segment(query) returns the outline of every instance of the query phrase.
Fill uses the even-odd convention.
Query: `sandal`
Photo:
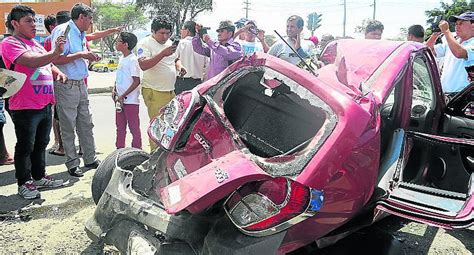
[[[51,146],[50,150],[55,151],[58,149],[59,149],[59,145],[60,144],[57,143],[53,144],[53,146]]]
[[[14,164],[14,159],[12,158],[6,158],[8,159],[4,162],[0,162],[0,165],[10,165]]]
[[[56,150],[52,150],[48,152],[50,153],[48,154],[50,154],[58,156],[65,156],[65,153],[57,152]]]

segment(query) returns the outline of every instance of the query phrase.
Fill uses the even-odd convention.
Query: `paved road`
[[[105,94],[94,94],[90,95],[90,102],[93,119],[95,125],[94,130],[98,151],[103,153],[112,151],[114,149],[115,129],[115,118],[114,105],[109,94],[103,93]],[[115,77],[115,72],[101,73],[91,72],[88,80],[89,88],[94,90],[99,89],[104,89],[114,85]],[[8,151],[13,151],[16,140],[14,133],[13,125],[10,119],[8,119],[7,124],[4,129]],[[144,140],[143,146],[148,146],[146,131],[147,126],[149,122],[149,119],[146,113],[146,108],[142,101],[140,107],[140,115],[142,131],[142,137]],[[51,146],[53,143],[53,136],[51,136]],[[131,139],[126,141],[130,144]],[[127,139],[131,136],[128,134]]]

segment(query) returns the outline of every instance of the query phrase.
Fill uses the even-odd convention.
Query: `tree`
[[[389,38],[387,38],[388,40],[397,41],[405,41],[407,38],[408,32],[408,28],[404,27],[403,27],[399,29],[399,33],[395,36],[393,36]]]
[[[133,31],[139,28],[143,28],[148,21],[148,19],[144,16],[142,12],[136,10],[136,5],[132,4],[114,4],[109,2],[103,3],[97,3],[97,2],[93,4],[96,9],[96,15],[94,15],[94,23],[97,24],[99,30],[104,30],[110,28],[121,26],[124,26],[124,30],[129,31]],[[104,42],[111,52],[115,51],[114,50],[114,45],[117,37],[112,35],[104,38]]]
[[[432,28],[436,28],[439,24],[434,24],[436,20],[436,17],[440,16],[446,20],[450,16],[454,15],[458,15],[464,12],[468,11],[472,11],[474,8],[474,1],[470,0],[469,3],[465,0],[454,0],[452,4],[449,4],[444,2],[440,2],[441,7],[430,10],[424,11],[427,18],[427,23],[430,27],[426,30],[426,34],[429,35],[432,33]],[[454,24],[450,22],[450,30],[454,32]]]
[[[311,31],[311,35],[313,36],[314,35],[314,31],[322,25],[320,23],[322,19],[321,18],[322,14],[319,14],[315,12],[314,13],[310,13],[308,16],[307,25],[307,29]]]
[[[204,11],[211,11],[213,6],[212,0],[136,0],[137,7],[148,11],[150,17],[157,15],[167,15],[173,21],[175,28],[176,33],[178,33],[181,26],[186,20],[194,20],[196,16],[200,13]]]
[[[363,20],[361,25],[356,26],[354,31],[356,32],[354,33],[358,33],[365,34],[365,29],[369,21],[373,19],[368,18]]]

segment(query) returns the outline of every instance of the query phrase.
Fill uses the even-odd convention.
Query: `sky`
[[[308,13],[315,12],[323,14],[322,17],[321,27],[315,31],[315,35],[321,35],[325,33],[329,33],[335,36],[342,36],[343,32],[343,0],[248,0],[250,9],[248,14],[249,18],[257,22],[258,27],[266,31],[266,34],[274,34],[273,31],[276,30],[282,35],[286,34],[285,30],[287,18],[294,14],[301,16],[306,22]],[[407,28],[414,24],[420,24],[426,28],[426,17],[424,11],[440,7],[440,1],[452,4],[452,0],[376,0],[376,9],[375,18],[383,23],[385,28],[382,38],[392,38],[397,36],[400,32],[400,28]],[[212,12],[206,12],[198,15],[196,20],[206,26],[210,26],[214,31],[218,26],[219,21],[227,19],[232,21],[236,21],[245,16],[244,4],[244,0],[214,0],[214,8]],[[363,35],[354,32],[354,28],[367,18],[372,18],[373,14],[373,6],[374,0],[346,0],[347,13],[346,17],[346,36],[350,36],[362,39]],[[311,33],[305,27],[304,36],[309,37]]]

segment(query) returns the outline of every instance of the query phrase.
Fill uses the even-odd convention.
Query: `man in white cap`
[[[454,94],[462,90],[469,84],[468,77],[465,67],[469,66],[474,64],[474,12],[466,12],[460,15],[449,17],[448,22],[455,22],[455,30],[459,40],[456,39],[449,29],[449,23],[443,20],[439,22],[439,27],[441,32],[434,33],[426,43],[435,53],[437,57],[444,57],[443,70],[441,77],[441,81],[444,93],[449,94]],[[443,44],[433,45],[441,34],[444,34]]]

